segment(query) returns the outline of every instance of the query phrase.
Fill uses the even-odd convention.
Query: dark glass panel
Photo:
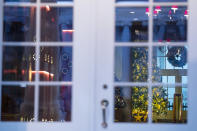
[[[34,119],[34,87],[32,86],[25,85],[21,84],[20,86],[2,86],[2,109],[1,120],[4,121],[33,121]]]
[[[114,121],[117,122],[147,122],[148,120],[148,88],[146,87],[138,87],[135,86],[131,87],[115,87],[115,95],[114,102],[115,100],[114,110],[115,114]]]
[[[73,31],[74,33],[73,26],[73,10],[72,8],[56,7],[51,7],[47,6],[41,8],[41,41],[52,41],[50,42],[59,41],[72,41],[73,37]]]
[[[3,49],[3,67],[2,76],[4,81],[34,81],[35,79],[35,59],[36,61],[35,54],[35,49],[34,47],[26,46],[4,46]]]
[[[34,7],[4,7],[4,23],[3,40],[6,41],[27,41],[35,41],[36,39],[36,8]]]
[[[72,79],[72,47],[41,47],[40,54],[41,54],[40,59],[40,70],[39,72],[40,76],[40,80],[43,81],[71,81]]]
[[[67,121],[71,121],[71,107],[72,91],[72,87],[68,86],[41,86],[40,89],[39,106],[39,121],[46,122],[58,121],[62,122]]]

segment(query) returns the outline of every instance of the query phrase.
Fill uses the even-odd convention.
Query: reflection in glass
[[[116,47],[115,52],[115,74],[114,79],[116,82],[123,81],[130,82],[128,81],[135,82],[146,82],[148,77],[148,48],[146,47]]]
[[[146,87],[139,87],[133,86],[135,87],[116,87],[115,90],[115,99],[114,97],[115,104],[114,106],[115,122],[147,122],[148,120],[148,88]]]
[[[53,2],[60,3],[68,1],[74,1],[72,0],[41,0],[41,2],[51,2],[55,3]]]
[[[4,2],[36,2],[36,0],[4,0]]]
[[[144,7],[132,7],[130,8],[116,8],[116,26],[115,28],[116,32],[115,34],[116,38],[116,42],[143,42],[148,40],[148,23],[149,9]]]
[[[188,0],[153,0],[156,2],[186,2]]]
[[[187,112],[188,108],[187,99],[187,87],[183,86],[179,87],[171,86],[166,86],[162,87],[158,86],[159,87],[153,87],[152,90],[152,96],[153,94],[152,101],[152,112],[153,110],[152,116],[153,122],[158,123],[186,123],[187,121]]]
[[[4,121],[33,121],[34,119],[34,87],[32,86],[25,85],[22,85],[18,86],[2,86],[2,109],[1,120]]]
[[[48,47],[44,46],[46,47],[41,47],[40,54],[41,54],[40,59],[40,70],[39,72],[40,76],[40,80],[43,81],[71,81],[72,79],[72,47]]]
[[[47,6],[41,8],[41,41],[72,41],[73,33],[74,32],[73,27],[73,9],[71,8],[55,7],[51,7]]]
[[[176,5],[169,7],[163,7],[157,6],[155,7],[153,12],[154,16],[154,20],[153,37],[154,41],[163,42],[171,42],[186,41],[187,39],[187,20],[189,16],[189,9],[188,11],[186,7],[177,6]]]
[[[34,81],[35,79],[35,49],[34,47],[26,46],[27,47],[21,46],[4,46],[3,49],[3,67],[2,76],[4,81]]]
[[[145,1],[149,1],[147,0],[116,0],[116,2],[129,1],[136,2]]]
[[[47,122],[48,121],[60,121],[62,122],[67,121],[71,121],[71,97],[72,99],[71,91],[71,87],[69,86],[42,86],[40,87],[39,110],[39,121]]]
[[[153,68],[152,79],[154,82],[171,83],[187,83],[187,71],[188,67],[187,60],[187,48],[183,46],[159,46],[153,48]]]
[[[35,41],[36,39],[36,35],[35,37],[36,31],[36,13],[36,8],[34,7],[4,7],[4,26],[3,37],[4,41]]]

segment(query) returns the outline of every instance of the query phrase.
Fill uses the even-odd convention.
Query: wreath
[[[182,66],[186,65],[187,61],[187,49],[184,47],[172,47],[168,49],[167,58],[168,58],[168,62],[175,67],[184,67]]]

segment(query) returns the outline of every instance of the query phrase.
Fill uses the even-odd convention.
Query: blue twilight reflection
[[[129,8],[116,8],[116,25],[115,29],[116,31],[115,36],[116,42],[144,42],[148,40],[148,23],[149,9],[145,7],[133,7]]]
[[[156,2],[186,2],[188,0],[153,0]]]
[[[134,2],[147,1],[149,0],[116,0],[116,2],[120,2],[125,1]]]
[[[187,41],[187,20],[189,16],[189,10],[187,10],[187,7],[183,6],[178,6],[174,5],[170,7],[162,7],[158,6],[154,7],[153,13],[154,21],[153,19],[154,24],[153,31],[153,38],[155,42],[178,42],[183,41],[183,42]]]

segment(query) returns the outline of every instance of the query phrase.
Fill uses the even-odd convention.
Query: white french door
[[[91,0],[2,0],[0,3],[0,53],[0,103],[0,131],[33,131],[37,130],[50,131],[56,130],[61,131],[65,130],[74,131],[106,131],[135,130],[139,131],[146,130],[178,130],[182,131],[189,130],[193,131],[197,112],[195,80],[197,72],[196,68],[197,60],[195,37],[196,25],[197,18],[195,4],[195,0]]]
[[[41,130],[52,131],[56,130],[61,131],[66,130],[75,131],[82,130],[86,131],[90,130],[90,125],[93,125],[91,118],[94,109],[90,103],[93,97],[92,91],[94,86],[94,52],[92,32],[92,4],[90,0],[83,1],[79,0],[1,0],[0,5],[0,30],[0,59],[1,63],[0,68],[0,98],[1,102],[0,107],[0,130],[3,131],[30,131]]]
[[[158,130],[175,130],[180,131],[191,130],[195,130],[196,109],[197,109],[195,93],[196,91],[195,85],[196,73],[196,66],[197,56],[195,52],[197,48],[195,41],[195,31],[196,27],[195,23],[197,20],[196,10],[195,6],[196,2],[192,0],[107,0],[99,0],[96,5],[97,19],[97,24],[96,28],[97,32],[96,61],[96,103],[95,130],[100,131],[118,131],[123,130],[127,131],[132,130],[140,131],[151,130],[155,131]]]

